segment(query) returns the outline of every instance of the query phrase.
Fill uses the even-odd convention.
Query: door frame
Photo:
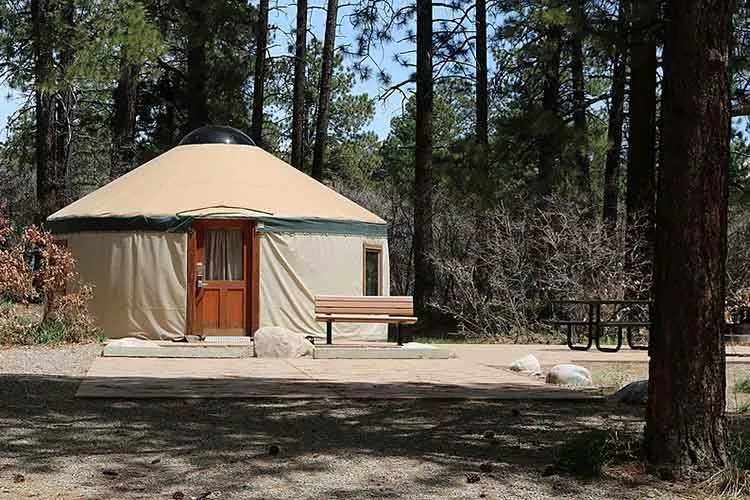
[[[242,228],[245,236],[244,245],[246,253],[244,257],[246,268],[244,273],[246,282],[245,315],[246,335],[252,336],[259,327],[259,308],[260,246],[257,234],[257,222],[245,219],[202,219],[193,221],[193,225],[188,235],[188,242],[187,269],[188,273],[186,335],[193,335],[197,316],[196,286],[197,241],[197,231],[212,228]]]

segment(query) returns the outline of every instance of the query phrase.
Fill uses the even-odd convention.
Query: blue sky
[[[271,2],[272,10],[269,21],[280,28],[274,40],[275,44],[270,50],[272,54],[286,53],[290,41],[285,33],[290,33],[294,26],[296,13],[294,7],[285,8],[277,2]],[[376,132],[381,138],[386,136],[390,127],[390,119],[401,113],[402,99],[401,95],[395,95],[386,100],[378,100],[376,107],[376,114],[372,123],[368,128]],[[0,139],[4,139],[6,135],[6,127],[8,118],[20,107],[23,101],[17,96],[9,98],[10,89],[3,83],[0,87]],[[381,51],[372,55],[379,65],[391,73],[394,82],[402,81],[408,75],[409,71],[395,64],[392,59],[394,47],[384,47]],[[315,2],[310,2],[309,24],[312,31],[318,38],[322,39],[324,34],[325,12],[320,7],[326,5],[324,1],[319,0]],[[342,45],[348,42],[353,42],[353,35],[354,31],[346,15],[349,11],[350,7],[345,7],[340,10],[337,45]],[[354,89],[355,93],[367,93],[374,97],[380,96],[383,90],[375,79],[358,82]]]

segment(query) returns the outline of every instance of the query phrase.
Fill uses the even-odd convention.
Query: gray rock
[[[632,405],[646,405],[648,397],[648,379],[644,380],[640,380],[629,383],[620,389],[615,395],[616,402]]]
[[[590,372],[585,368],[577,365],[569,364],[561,364],[553,367],[546,376],[546,384],[565,385],[590,386],[592,383],[592,378]]]
[[[262,327],[254,334],[254,346],[255,356],[261,358],[296,358],[313,355],[314,349],[313,344],[306,339],[304,334],[295,333],[280,327]]]
[[[533,354],[529,354],[512,362],[509,368],[513,371],[533,374],[541,371],[541,366],[537,358]]]

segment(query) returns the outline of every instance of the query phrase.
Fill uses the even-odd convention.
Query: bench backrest
[[[363,314],[395,316],[413,316],[413,298],[410,296],[315,296],[315,314],[349,314],[354,315]]]

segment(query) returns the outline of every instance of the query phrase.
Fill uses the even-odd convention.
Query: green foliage
[[[750,379],[743,379],[736,382],[734,387],[735,391],[741,393],[750,394]]]

